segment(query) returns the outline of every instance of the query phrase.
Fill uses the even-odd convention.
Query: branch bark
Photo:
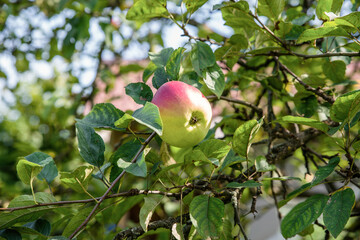
[[[184,214],[184,215],[176,217],[176,218],[171,217],[163,220],[160,220],[152,222],[148,225],[148,231],[153,230],[157,230],[155,229],[162,228],[171,229],[174,224],[176,223],[180,223],[181,220],[184,225],[189,219],[189,214]],[[131,229],[124,230],[117,234],[113,239],[114,240],[128,239],[128,240],[132,239],[136,239],[145,233],[145,231],[139,226],[140,227],[129,228]]]

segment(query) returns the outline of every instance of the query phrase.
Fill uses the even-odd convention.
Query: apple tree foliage
[[[277,0],[241,1],[170,1],[162,0],[112,1],[50,0],[46,1],[4,1],[1,7],[0,22],[1,59],[14,68],[22,80],[11,84],[11,72],[1,64],[2,93],[0,99],[3,106],[0,129],[0,239],[131,239],[151,237],[157,239],[248,239],[253,223],[270,208],[277,210],[272,222],[280,222],[278,231],[285,239],[297,236],[306,239],[356,239],[360,237],[359,167],[360,135],[360,93],[359,89],[360,25],[359,1],[305,0],[293,1]],[[156,90],[167,81],[182,81],[199,88],[209,100],[214,110],[214,123],[205,139],[199,145],[186,149],[176,149],[161,141],[162,123],[158,109],[150,102]],[[86,57],[95,60],[96,77],[110,92],[117,76],[133,72],[141,72],[142,80],[127,83],[124,92],[142,107],[129,112],[126,106],[115,106],[108,102],[92,105],[98,90],[98,80],[83,86],[79,82],[79,72],[85,71],[79,60]],[[121,65],[118,74],[111,71],[112,64],[103,60],[106,52],[120,61],[133,44],[140,45],[149,58],[145,66],[137,63]],[[59,57],[66,66],[55,72],[50,80],[33,76],[33,62],[56,64]],[[180,48],[164,47],[163,31],[169,25],[177,27],[182,34],[174,37],[187,39]],[[95,23],[104,36],[91,52],[88,48],[91,27]],[[215,15],[231,33],[213,30],[209,20]],[[83,116],[85,104],[92,106],[91,111]],[[45,31],[41,24],[46,21],[53,22]],[[151,31],[151,24],[161,26]],[[106,138],[104,132],[111,133],[111,139]]]

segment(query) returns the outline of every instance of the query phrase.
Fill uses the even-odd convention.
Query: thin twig
[[[336,101],[331,97],[330,97],[322,90],[318,88],[316,88],[316,89],[310,86],[305,83],[294,73],[286,66],[284,65],[279,61],[280,68],[284,69],[287,72],[291,75],[308,91],[312,92],[317,95],[324,99],[326,101],[330,103],[331,104],[332,104]]]
[[[254,13],[249,12],[250,17],[251,16],[261,25],[262,29],[263,29],[271,35],[280,45],[286,49],[288,49],[288,47],[285,42],[284,42],[278,37],[265,25],[261,22],[257,15],[252,14]]]
[[[232,99],[228,97],[220,96],[220,99],[223,100],[234,103],[240,104],[248,107],[253,109],[257,113],[259,117],[262,117],[263,115],[263,110],[260,108],[251,103],[249,103],[245,101],[236,99]],[[218,97],[214,95],[209,95],[211,96],[207,96],[207,99],[211,100],[212,99],[218,99]]]
[[[306,59],[317,58],[335,57],[338,56],[358,57],[360,57],[360,52],[331,52],[319,54],[310,55],[293,52],[284,52],[270,51],[267,53],[248,54],[246,55],[257,56],[287,56],[292,55]],[[242,56],[245,57],[247,56]]]
[[[11,212],[19,210],[34,208],[48,206],[66,205],[75,204],[90,203],[92,202],[101,200],[101,197],[97,197],[99,198],[91,199],[93,198],[80,200],[65,201],[61,201],[46,203],[40,203],[32,205],[24,206],[9,208],[0,208],[0,211],[7,211]],[[180,193],[172,193],[154,190],[155,191],[149,190],[145,190],[131,189],[131,190],[124,192],[108,195],[107,194],[106,199],[116,198],[121,197],[126,197],[145,194],[145,195],[152,194],[165,195],[163,196],[179,198],[180,197]]]
[[[125,174],[126,172],[124,169],[119,176],[113,181],[111,185],[103,195],[94,207],[93,209],[88,216],[80,226],[70,235],[69,239],[73,239],[78,232],[84,227],[85,227],[95,213],[98,208],[102,202],[106,199],[107,196],[110,192]],[[135,163],[137,159],[144,150],[149,142],[151,141],[156,134],[154,131],[145,141],[144,143],[133,158],[131,162],[131,163]]]

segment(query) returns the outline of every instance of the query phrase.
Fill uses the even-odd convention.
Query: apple
[[[163,132],[161,136],[162,140],[171,145],[176,147],[183,148],[191,147],[199,143],[205,138],[210,126],[212,115],[212,109],[209,102],[199,89],[180,81],[170,81],[162,85],[157,91],[151,102],[156,105],[159,109],[163,125]]]

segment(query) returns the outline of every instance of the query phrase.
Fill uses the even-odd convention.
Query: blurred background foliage
[[[147,57],[147,52],[154,47],[163,46],[161,31],[163,25],[169,22],[162,20],[157,20],[157,25],[154,31],[146,26],[142,28],[125,20],[126,10],[134,3],[130,1],[95,1],[52,0],[48,1],[1,1],[0,14],[0,151],[0,202],[11,199],[24,190],[17,177],[15,166],[18,158],[36,151],[41,151],[53,156],[59,168],[65,170],[67,165],[79,159],[79,154],[76,146],[74,122],[76,118],[81,118],[85,108],[85,104],[92,101],[97,92],[95,78],[97,77],[106,84],[106,91],[110,91],[114,85],[115,80],[119,73],[115,74],[110,68],[115,65],[118,69],[119,62],[122,58],[139,60]],[[121,74],[136,71],[144,69],[139,64],[135,63],[121,68]]]

